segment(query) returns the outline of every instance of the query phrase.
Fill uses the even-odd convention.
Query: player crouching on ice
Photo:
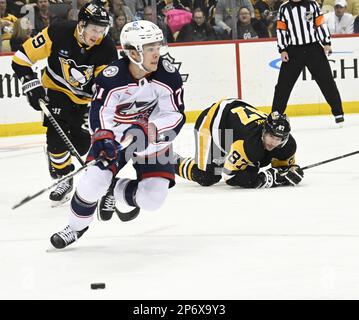
[[[102,158],[110,163],[108,167],[101,163],[89,167],[80,180],[71,201],[71,208],[69,216],[69,226],[51,236],[51,243],[56,249],[64,248],[78,239],[88,228],[92,220],[98,201],[107,191],[113,178],[126,164],[132,158],[137,175],[137,180],[121,178],[117,180],[113,190],[115,199],[123,204],[148,210],[157,210],[165,201],[169,188],[174,185],[175,172],[172,162],[172,141],[178,134],[185,122],[181,77],[175,67],[160,57],[160,50],[163,45],[163,33],[156,25],[148,21],[137,21],[125,24],[120,37],[125,57],[114,62],[104,69],[95,80],[96,89],[90,109],[89,122],[92,135],[92,145],[87,160]],[[136,139],[133,144],[121,150],[121,142],[134,135]],[[159,156],[166,154],[168,161]]]
[[[287,116],[273,111],[269,116],[239,99],[226,99],[218,102],[202,112],[197,120],[195,125],[196,155],[195,159],[191,158],[184,158],[178,155],[176,159],[176,174],[186,179],[194,181],[203,186],[210,186],[220,181],[222,176],[228,185],[246,188],[269,188],[284,185],[297,185],[302,179],[304,175],[303,171],[295,162],[296,142],[290,133],[291,129]],[[260,168],[263,168],[271,164],[269,169],[259,172]]]

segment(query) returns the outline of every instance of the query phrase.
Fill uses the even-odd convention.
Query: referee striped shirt
[[[330,45],[330,33],[328,28],[324,21],[324,16],[315,0],[301,0],[300,2],[288,1],[282,4],[279,9],[277,24],[277,41],[279,52],[285,51],[291,45],[302,45],[320,42],[324,45]]]

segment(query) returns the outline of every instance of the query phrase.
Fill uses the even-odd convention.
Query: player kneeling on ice
[[[216,103],[201,113],[195,124],[196,158],[186,158],[176,155],[176,174],[186,179],[194,181],[203,186],[210,186],[220,181],[223,176],[228,185],[246,188],[269,188],[284,185],[297,185],[302,180],[304,175],[303,171],[295,162],[296,142],[290,133],[291,129],[287,116],[274,112],[268,116],[259,110],[243,101],[236,99],[225,99]],[[260,168],[268,167],[271,163],[271,168],[260,171]]]
[[[72,200],[68,227],[50,237],[52,245],[57,248],[64,248],[78,239],[88,228],[92,220],[99,199],[106,193],[115,175],[132,159],[137,175],[136,181],[120,177],[114,184],[113,193],[116,200],[127,205],[148,210],[156,210],[164,203],[169,188],[174,185],[175,172],[172,162],[172,140],[177,136],[185,121],[182,93],[182,79],[177,70],[167,61],[160,58],[160,50],[163,46],[163,33],[156,25],[148,21],[135,21],[125,25],[121,34],[121,43],[125,57],[112,63],[99,74],[95,81],[96,89],[90,109],[89,119],[92,136],[92,144],[88,159],[103,158],[109,165],[100,164],[89,167],[80,180]],[[134,136],[134,142],[126,148],[121,148],[121,143]]]

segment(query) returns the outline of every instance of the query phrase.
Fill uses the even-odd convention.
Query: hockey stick
[[[122,212],[117,209],[115,205],[115,211],[118,217],[122,222],[126,222],[130,221],[134,219],[138,216],[140,212],[140,208],[138,207],[137,207],[132,210],[128,212]]]
[[[308,169],[324,164],[341,159],[347,157],[354,155],[359,153],[359,150],[354,152],[349,153],[339,156],[326,160],[309,165],[305,166],[300,169],[304,170]]]
[[[48,109],[46,103],[40,98],[39,103],[40,107],[51,123],[70,151],[73,156],[75,156],[83,168],[90,166],[85,164],[81,158],[79,154],[67,136],[57,122],[51,113]],[[115,211],[121,221],[129,221],[137,217],[139,213],[140,209],[136,207],[136,208],[131,211],[127,212],[122,212],[115,207]],[[29,196],[13,207],[14,209],[40,195],[47,190],[51,188],[58,184],[53,184],[53,185],[40,191],[33,196]],[[66,179],[62,179],[57,182],[60,183]],[[71,178],[68,175],[67,178]],[[79,172],[83,170],[82,168]]]
[[[140,207],[136,207],[128,212],[124,212],[120,210],[116,207],[116,202],[114,206],[114,211],[117,215],[119,219],[123,222],[131,221],[137,217],[140,211]],[[98,220],[103,221],[111,220],[113,213],[105,218],[101,215],[101,208],[100,208],[102,201],[108,194],[110,192],[113,194],[115,186],[116,186],[117,182],[120,179],[113,177],[110,185],[106,194],[101,198],[100,203],[97,208],[97,214]]]
[[[82,167],[75,171],[65,176],[58,180],[50,186],[47,187],[42,189],[36,193],[32,195],[26,197],[22,200],[13,206],[12,209],[15,209],[19,207],[49,190],[61,183],[73,177],[85,169],[96,164],[101,162],[105,163],[107,167],[109,163],[101,158],[99,159],[95,159],[83,165]],[[119,151],[120,151],[127,147],[131,144],[133,140],[133,136],[128,135],[121,144],[118,150]]]
[[[84,166],[85,164],[81,157],[67,136],[64,132],[51,113],[47,107],[46,102],[41,99],[39,99],[39,103],[40,107],[49,120],[59,135],[65,143],[67,147],[68,147],[72,155],[75,156],[81,165]]]

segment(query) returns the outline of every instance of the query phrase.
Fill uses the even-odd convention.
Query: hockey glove
[[[117,155],[117,146],[115,141],[115,137],[112,131],[109,130],[99,129],[92,136],[92,147],[93,153],[95,158],[102,158],[110,161],[116,159]]]
[[[300,183],[302,180],[304,176],[304,172],[299,166],[295,165],[293,165],[288,169],[284,175],[284,177],[286,180],[285,184],[294,186]]]
[[[259,184],[256,188],[268,188],[275,187],[279,185],[281,185],[286,182],[286,180],[281,169],[273,168],[271,168],[266,170],[259,173],[258,176],[259,180]]]
[[[49,101],[44,88],[42,85],[41,81],[35,76],[37,75],[27,75],[23,77],[22,76],[21,80],[23,84],[22,87],[23,91],[26,95],[29,103],[35,110],[40,111],[41,109],[39,104],[39,100],[41,99],[46,103],[50,102]]]

